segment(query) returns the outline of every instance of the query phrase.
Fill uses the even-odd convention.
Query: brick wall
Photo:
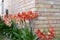
[[[26,11],[31,10],[35,10],[35,0],[26,0],[28,1],[24,0],[13,0],[13,12],[16,13]]]
[[[11,12],[12,14],[12,0],[4,0],[4,15],[6,13],[6,9],[8,9],[10,14]]]

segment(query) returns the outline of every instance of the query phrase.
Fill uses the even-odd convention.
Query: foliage
[[[18,30],[17,25],[12,19],[12,22],[11,27],[7,26],[2,19],[1,21],[0,19],[0,34],[1,38],[0,39],[3,40],[5,39],[3,38],[11,40],[34,40],[36,36],[31,33],[31,32],[27,27],[19,29]]]
[[[31,19],[32,20],[38,17],[38,14],[36,13],[31,12],[33,11],[28,11],[30,12],[25,13],[27,12],[22,12],[22,14],[18,13],[17,15],[13,15],[9,14],[7,18],[6,14],[2,20],[0,17],[0,40],[39,40],[36,38],[39,38],[43,40],[47,40],[45,39],[47,38],[45,33],[44,32],[46,31],[42,32],[40,30],[36,30],[38,31],[36,32],[38,37],[36,37],[36,33],[35,35],[32,31]],[[52,28],[50,28],[49,31],[49,35],[50,37],[49,38],[53,36],[52,40],[54,37],[54,29]],[[21,27],[17,25],[19,24],[20,25],[21,24],[20,21],[22,22],[23,26],[22,27],[24,26],[25,27],[20,29],[17,27]],[[27,19],[29,21],[29,25],[30,29],[28,27],[27,29],[26,23]],[[57,40],[57,39],[53,39],[55,40]],[[52,33],[53,35],[51,35]],[[21,21],[21,20],[22,20],[23,21]]]

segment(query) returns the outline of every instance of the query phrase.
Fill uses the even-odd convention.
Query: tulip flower
[[[38,13],[35,13],[31,16],[34,18],[38,17]]]
[[[37,34],[41,32],[38,28],[36,31]]]
[[[54,30],[54,27],[50,27],[49,30],[51,32],[55,31]]]
[[[29,11],[28,14],[30,19],[34,19],[34,18],[38,17],[38,13],[34,13],[31,11]]]
[[[36,13],[32,13],[32,11],[27,11],[29,12],[22,12],[22,14],[18,13],[18,16],[21,18],[19,19],[26,20],[31,20],[37,17],[39,15]]]
[[[28,14],[31,15],[32,13],[32,11],[28,11]]]
[[[19,13],[16,15],[19,17],[21,17],[21,14]]]
[[[46,35],[47,34],[43,34],[43,38],[46,39],[47,38]]]
[[[38,38],[42,38],[43,34],[38,28],[36,31],[36,33],[38,37]]]
[[[44,40],[53,40],[51,39],[55,38],[54,28],[52,27],[50,27],[47,35],[39,30],[38,28],[36,32],[36,33],[39,39]]]
[[[42,37],[41,33],[36,34],[38,35],[38,38],[42,38]]]
[[[10,14],[7,16],[11,19],[13,19],[13,15],[11,14]]]

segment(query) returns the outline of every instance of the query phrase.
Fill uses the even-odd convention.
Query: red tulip
[[[18,18],[22,20],[24,20],[24,17],[22,16],[25,16],[19,13],[18,14]]]
[[[28,11],[28,14],[31,15],[32,13],[32,11]]]
[[[21,19],[24,20],[25,20],[26,15],[25,17],[25,15],[22,15]]]
[[[48,34],[48,38],[53,39],[55,37],[54,34],[50,34],[52,33]]]
[[[51,37],[54,38],[56,36],[53,34],[51,34]]]
[[[48,38],[46,36],[46,34],[43,34],[44,39]]]
[[[44,36],[44,38],[47,36],[44,35],[43,34],[38,28],[36,32],[36,33],[38,37],[38,38],[42,38]]]
[[[21,19],[24,20],[28,19],[26,15],[27,15],[26,12],[22,12]]]
[[[34,17],[32,18],[34,18],[38,17],[38,13],[34,13]]]
[[[30,20],[31,17],[29,13],[23,12],[23,14],[25,18],[25,20]]]
[[[33,19],[34,13],[31,12],[33,11],[29,11],[28,13],[29,19]]]
[[[23,13],[21,14],[26,16],[26,12],[21,12]]]
[[[28,18],[28,14],[27,16],[26,12],[22,12],[22,14],[18,13],[18,17],[22,20],[27,20]]]
[[[25,19],[25,20],[29,20],[30,18],[30,17],[27,13]]]
[[[38,35],[38,38],[42,38],[42,37],[41,33],[36,34]]]
[[[36,31],[37,34],[42,32],[38,29]]]
[[[5,15],[4,14],[3,20],[7,20],[7,16]]]
[[[11,19],[14,17],[12,16],[14,15],[10,14],[7,16]]]
[[[6,15],[4,15],[3,19],[6,24],[6,21],[8,21],[8,19]]]
[[[33,19],[37,17],[38,17],[38,13],[34,13],[31,11],[27,14],[29,14],[31,19]]]
[[[18,16],[14,14],[13,18],[16,19],[17,17]]]
[[[49,30],[50,32],[54,32],[54,27],[50,27]]]
[[[19,12],[17,16],[20,17],[21,17],[21,14]]]

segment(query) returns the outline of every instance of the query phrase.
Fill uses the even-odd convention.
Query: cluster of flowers
[[[39,39],[44,40],[53,40],[51,39],[55,38],[55,36],[54,27],[50,27],[48,32],[46,33],[48,34],[46,34],[42,32],[38,29],[36,32],[37,35]]]
[[[21,19],[22,21],[31,20],[35,18],[39,16],[38,15],[36,12],[28,11],[29,12],[25,12],[14,14],[8,14],[8,18],[7,15],[3,15],[5,16],[3,18],[5,23],[9,25],[11,25],[11,20],[14,19],[17,24]]]

